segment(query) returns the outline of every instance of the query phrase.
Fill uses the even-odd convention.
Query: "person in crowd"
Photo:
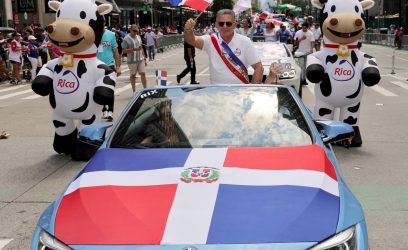
[[[306,21],[302,25],[302,29],[298,30],[296,33],[294,38],[297,49],[295,53],[296,56],[296,54],[301,57],[302,60],[299,60],[299,63],[302,70],[301,75],[301,84],[307,85],[305,74],[305,71],[307,55],[313,53],[313,48],[315,47],[314,42],[314,37],[313,33],[309,30],[309,25]]]
[[[163,34],[160,30],[160,28],[156,28],[154,31],[156,44],[157,46],[157,41],[161,36],[162,38]],[[163,48],[157,48],[158,53],[159,52],[163,52]]]
[[[6,54],[7,46],[7,42],[2,33],[0,31],[0,81],[3,81],[8,79],[7,64],[6,60],[7,60]]]
[[[313,29],[311,29],[312,32],[314,36],[315,43],[314,43],[316,52],[317,51],[319,51],[321,46],[322,34],[319,23],[315,23]]]
[[[116,34],[106,29],[105,30],[102,36],[101,42],[99,46],[97,54],[97,58],[103,62],[108,66],[114,71],[115,71],[117,76],[120,76],[121,72],[121,61],[120,56],[118,50],[118,45],[116,41]],[[112,122],[113,118],[114,104],[114,99],[112,99],[112,102],[102,108],[103,114],[102,118]]]
[[[130,72],[130,82],[132,87],[133,93],[136,91],[136,73],[139,73],[141,77],[141,81],[144,89],[147,86],[145,70],[146,65],[147,67],[146,56],[143,50],[141,37],[138,34],[138,29],[136,25],[132,24],[130,29],[130,33],[124,38],[122,43],[123,53],[127,53],[127,61]]]
[[[263,74],[263,69],[261,61],[251,40],[247,37],[236,33],[235,30],[236,27],[235,14],[231,9],[222,9],[216,13],[216,27],[219,32],[211,35],[195,36],[193,30],[196,23],[195,19],[190,19],[185,23],[184,34],[185,41],[197,48],[205,51],[209,56],[211,60],[209,60],[210,68],[210,82],[216,84],[249,83],[247,71],[247,66],[251,65],[254,70],[252,81],[254,83],[261,83]],[[225,53],[220,52],[225,51]]]
[[[242,23],[242,28],[241,26],[238,30],[238,34],[245,36],[246,36],[252,40],[254,32],[253,29],[253,27],[250,27],[248,19],[244,19]]]
[[[123,38],[121,36],[119,31],[117,30],[113,31],[115,32],[116,42],[118,46],[118,51],[119,55],[122,55],[122,50],[123,52],[122,48]]]
[[[195,54],[195,47],[191,45],[186,42],[184,42],[184,59],[186,63],[187,67],[178,75],[176,77],[177,83],[179,84],[181,79],[185,76],[190,72],[191,72],[191,84],[198,84],[200,83],[196,81],[196,71]]]
[[[265,42],[276,42],[278,41],[277,30],[275,29],[275,25],[272,23],[267,23],[266,25],[266,29],[264,31]]]
[[[31,65],[31,80],[29,81],[33,81],[36,76],[37,72],[38,63],[39,59],[39,50],[41,50],[41,47],[38,47],[37,44],[36,37],[32,35],[31,34],[28,38],[29,43],[27,47],[28,48],[27,53],[27,57]]]
[[[315,41],[313,33],[309,30],[309,24],[305,21],[302,25],[302,29],[297,31],[294,38],[296,44],[298,48],[297,47],[297,52],[303,53],[304,54],[308,54],[313,53],[313,48],[315,47],[314,42]]]
[[[399,49],[401,49],[403,33],[403,29],[402,28],[398,26],[395,31],[395,33],[394,46],[398,48]]]
[[[277,33],[277,36],[279,40],[279,42],[283,43],[287,43],[289,38],[291,38],[292,37],[289,30],[286,29],[286,25],[284,24],[283,23]]]
[[[149,60],[154,62],[155,52],[156,36],[152,30],[150,26],[149,28],[148,26],[147,31],[145,34],[147,50],[148,50]]]
[[[10,45],[9,54],[9,58],[10,62],[12,65],[12,78],[10,82],[10,84],[16,85],[21,83],[20,72],[21,67],[22,63],[22,53],[23,47],[21,43],[21,34],[16,32],[15,36]]]
[[[43,65],[47,63],[51,58],[50,59],[50,55],[49,51],[52,46],[52,44],[46,32],[44,32],[43,35],[43,41],[41,46],[42,48],[42,50],[40,50],[40,57],[41,55]]]
[[[139,30],[139,35],[142,41],[142,46],[144,55],[147,55],[147,47],[146,43],[147,45],[146,36],[146,29],[144,28],[140,29]]]

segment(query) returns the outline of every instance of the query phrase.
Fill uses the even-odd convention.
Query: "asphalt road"
[[[397,51],[395,58],[395,74],[391,74],[391,62],[392,48],[368,45],[364,45],[362,50],[376,57],[381,70],[382,78],[380,85],[374,88],[365,88],[360,117],[360,127],[363,139],[363,147],[350,149],[336,147],[335,150],[345,179],[354,193],[363,205],[368,226],[370,249],[408,249],[408,165],[407,161],[408,143],[408,134],[406,130],[408,119],[408,51]],[[11,134],[10,139],[0,140],[0,249],[27,249],[39,216],[49,203],[54,200],[85,163],[73,162],[69,157],[55,154],[52,148],[52,143],[54,132],[50,118],[51,110],[47,98],[37,96],[32,92],[29,84],[13,86],[3,83],[0,87],[0,131],[5,130]],[[168,83],[175,84],[175,77],[184,67],[183,48],[175,48],[156,55],[156,61],[148,63],[147,72],[149,85],[154,85],[154,70],[159,69],[168,70]],[[132,94],[128,79],[129,73],[125,64],[122,67],[124,74],[118,78],[116,90],[115,118],[131,98]],[[197,52],[197,80],[203,83],[208,82],[208,59],[205,53]],[[312,108],[314,100],[312,86],[308,85],[303,90],[305,103]],[[184,78],[181,83],[189,83],[189,78]],[[137,80],[140,88],[140,77]]]

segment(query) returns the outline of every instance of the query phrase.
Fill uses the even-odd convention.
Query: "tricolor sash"
[[[218,37],[217,38],[218,32],[217,35],[213,34],[211,36],[211,40],[216,50],[227,67],[240,81],[248,85],[249,81],[247,70],[245,66],[241,60],[234,54],[229,46],[223,40],[221,43],[222,48],[227,52],[227,55],[223,54],[221,49],[220,44]]]

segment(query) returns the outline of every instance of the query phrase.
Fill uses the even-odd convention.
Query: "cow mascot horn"
[[[358,147],[362,145],[362,141],[358,125],[360,105],[363,94],[364,86],[373,86],[379,83],[380,79],[380,74],[375,59],[359,50],[357,45],[359,39],[361,39],[365,32],[364,11],[374,6],[374,0],[311,0],[311,3],[317,8],[322,9],[323,17],[322,34],[323,32],[323,49],[308,56],[307,61],[306,76],[309,81],[315,84],[315,104],[314,113],[316,118],[334,119],[334,112],[336,108],[340,109],[340,120],[353,126],[355,134],[349,146]]]
[[[106,65],[97,59],[96,55],[104,30],[104,15],[109,13],[113,9],[110,4],[95,5],[95,0],[66,0],[62,2],[54,1],[48,1],[48,6],[56,12],[56,21],[50,24],[47,28],[48,37],[52,44],[58,48],[63,54],[62,56],[47,62],[32,83],[32,90],[43,97],[49,95],[50,104],[53,110],[52,115],[52,122],[55,128],[55,135],[53,144],[54,150],[58,153],[70,154],[74,159],[83,160],[91,156],[84,155],[83,143],[78,140],[78,132],[84,127],[100,121],[102,114],[102,107],[114,99],[115,73]]]

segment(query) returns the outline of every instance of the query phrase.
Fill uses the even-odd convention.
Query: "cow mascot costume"
[[[323,16],[322,25],[324,48],[320,51],[312,54],[307,57],[307,63],[306,76],[309,81],[315,84],[315,114],[316,118],[334,119],[334,112],[336,108],[340,108],[340,120],[353,126],[355,134],[350,144],[353,147],[361,147],[362,141],[358,125],[358,121],[361,101],[363,93],[364,85],[369,86],[376,85],[380,80],[380,74],[374,58],[360,51],[357,46],[358,41],[364,34],[365,30],[364,15],[364,11],[374,6],[374,0],[310,0],[315,7],[322,9]]]
[[[54,1],[48,1],[49,7],[56,11],[56,21],[47,27],[48,36],[53,45],[60,49],[65,54],[61,57],[50,61],[44,65],[32,84],[33,91],[42,96],[49,96],[50,105],[53,109],[52,120],[55,130],[55,135],[53,144],[54,150],[58,153],[71,154],[72,158],[83,161],[81,154],[81,142],[77,139],[79,130],[84,127],[100,121],[103,105],[107,104],[114,98],[115,72],[96,58],[96,53],[104,31],[104,15],[109,13],[113,7],[108,4],[95,5],[95,0],[66,0],[62,2]]]

